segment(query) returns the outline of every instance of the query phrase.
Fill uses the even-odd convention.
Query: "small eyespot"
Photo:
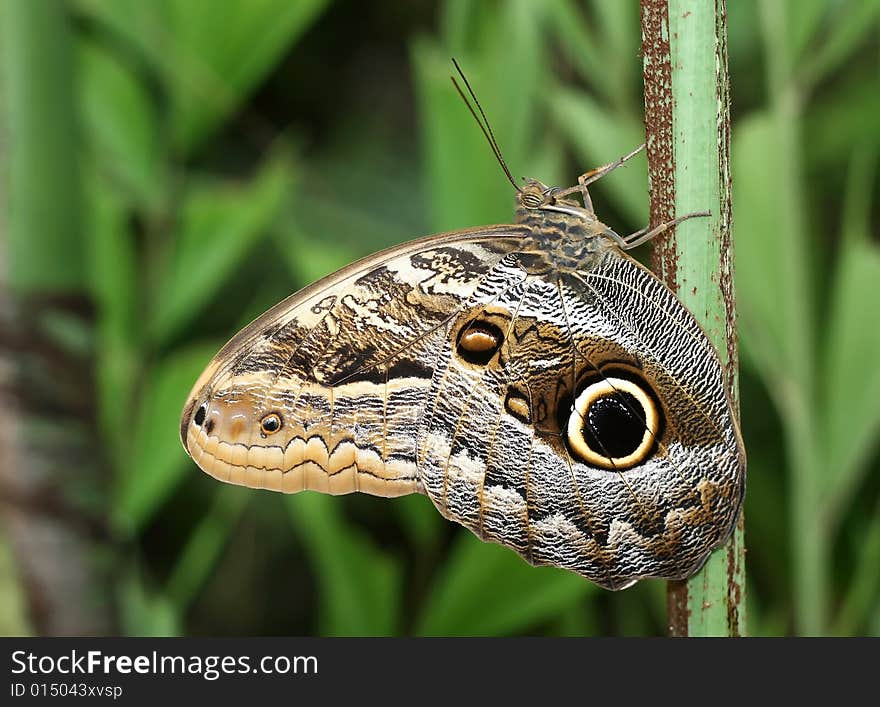
[[[264,416],[261,420],[260,425],[261,431],[264,436],[273,434],[281,429],[283,422],[281,416],[277,413],[273,412]]]
[[[523,396],[513,392],[509,392],[505,399],[505,408],[508,413],[522,422],[527,423],[531,423],[531,410],[528,400]]]
[[[201,427],[205,420],[207,409],[206,403],[203,403],[198,409],[194,416],[193,421],[195,425]]]
[[[456,349],[460,357],[469,363],[482,366],[487,365],[503,343],[504,336],[501,330],[495,325],[487,321],[473,320],[463,326],[459,334]]]

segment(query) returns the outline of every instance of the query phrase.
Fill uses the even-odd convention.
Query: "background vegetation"
[[[510,551],[481,542],[441,519],[426,498],[325,497],[309,493],[289,497],[217,484],[188,461],[178,441],[178,416],[189,387],[213,353],[242,325],[289,293],[361,255],[430,232],[511,220],[512,192],[449,81],[451,55],[467,69],[513,171],[566,186],[588,168],[607,162],[643,142],[639,9],[636,0],[360,3],[349,0],[260,0],[201,3],[190,0],[72,0],[66,3],[7,0],[0,8],[3,97],[4,270],[13,292],[85,291],[94,304],[89,325],[72,337],[94,367],[96,443],[89,450],[102,465],[101,488],[84,503],[104,528],[95,541],[110,577],[91,601],[103,606],[110,631],[128,634],[663,634],[665,583],[649,581],[612,595],[562,570],[529,567]],[[750,459],[746,525],[749,633],[880,634],[880,261],[877,162],[880,141],[879,0],[739,0],[728,4],[733,108],[734,230],[742,348],[742,424]],[[0,534],[0,634],[48,631],[35,609],[14,522]],[[619,232],[635,231],[647,222],[646,168],[642,160],[596,185],[596,210]],[[46,6],[53,32],[28,32],[27,6]],[[27,513],[7,491],[3,513]],[[5,476],[30,474],[26,464]]]

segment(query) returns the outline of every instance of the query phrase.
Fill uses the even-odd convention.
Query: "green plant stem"
[[[642,19],[648,153],[651,184],[651,225],[655,225],[690,212],[711,210],[711,217],[686,221],[653,249],[656,270],[699,321],[719,352],[732,402],[737,405],[737,358],[731,248],[731,187],[729,165],[729,93],[726,46],[726,9],[724,0],[642,0]],[[710,636],[733,636],[745,633],[744,551],[742,519],[728,544],[713,553],[703,568],[686,582],[670,582],[668,598],[671,635]]]

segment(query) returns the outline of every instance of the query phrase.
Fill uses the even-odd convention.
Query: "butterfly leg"
[[[612,162],[589,171],[579,177],[578,181],[581,188],[585,189],[586,186],[599,179],[620,166],[644,150],[646,146],[643,142],[642,144],[627,154]]]
[[[580,193],[583,199],[585,208],[591,213],[595,213],[587,187],[591,184],[623,164],[646,148],[644,143],[629,153],[612,162],[584,173],[578,179],[578,186],[560,191],[555,194],[558,197],[563,197],[575,192]]]
[[[711,211],[702,211],[687,214],[652,228],[647,227],[625,237],[620,236],[609,229],[605,234],[617,243],[621,248],[625,250],[634,248],[652,239],[678,224],[686,220],[696,217],[706,217],[711,215]]]
[[[578,190],[580,193],[586,210],[593,214],[595,213],[591,198],[588,191],[587,184],[585,181],[587,174],[579,176],[578,181],[579,185]]]

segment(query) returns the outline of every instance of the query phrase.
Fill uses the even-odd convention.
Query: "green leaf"
[[[602,34],[582,17],[581,10],[573,0],[556,0],[548,5],[548,9],[551,26],[563,48],[566,57],[587,81],[601,93],[604,99],[610,100],[618,90],[613,72],[605,71],[606,43]]]
[[[630,57],[637,71],[641,69],[637,53],[639,49],[640,36],[637,30],[640,21],[639,16],[638,5],[634,3],[622,3],[617,0],[592,0],[598,22],[599,29],[606,38],[609,44],[609,49]]]
[[[426,169],[430,231],[449,231],[488,223],[510,221],[505,215],[512,210],[511,190],[502,176],[488,145],[449,81],[450,72],[448,59],[433,43],[423,40],[415,43],[412,52],[422,129],[421,136]],[[470,80],[481,85],[480,79],[469,69]]]
[[[441,17],[440,21],[441,33],[445,41],[445,45],[451,55],[456,57],[460,56],[465,52],[469,39],[474,34],[477,23],[477,14],[481,8],[479,3],[472,0],[447,0],[440,5]]]
[[[445,521],[426,497],[420,494],[414,494],[389,500],[398,519],[411,544],[420,550],[433,545],[439,540]]]
[[[779,45],[780,49],[788,47],[794,64],[798,63],[807,49],[813,42],[815,37],[826,25],[825,20],[829,10],[829,4],[827,0],[785,0],[790,8],[785,12],[788,19],[787,32],[789,37],[783,38]]]
[[[279,154],[265,163],[256,177],[242,185],[204,180],[193,183],[185,197],[179,226],[174,235],[176,248],[165,278],[158,291],[150,329],[151,336],[159,343],[164,343],[194,319],[260,239],[268,234],[292,188],[293,181],[289,162]]]
[[[115,36],[121,46],[142,60],[145,65],[151,65],[156,70],[160,70],[165,61],[171,39],[169,28],[169,2],[165,0],[152,0],[148,3],[141,0],[114,0],[110,2],[103,0],[71,0],[70,5],[90,22],[97,23],[101,29]]]
[[[626,154],[645,141],[644,126],[634,117],[611,112],[587,94],[558,87],[551,95],[549,103],[553,120],[572,146],[584,172],[612,161]],[[648,220],[647,163],[642,156],[629,162],[598,182],[591,188],[607,195],[632,223],[646,225]],[[597,204],[594,196],[594,204],[601,214],[601,203]]]
[[[327,237],[321,238],[305,233],[302,228],[291,219],[287,219],[275,229],[275,239],[287,265],[296,282],[305,284],[313,282],[356,260],[357,255],[343,245],[332,248],[323,247]]]
[[[135,565],[126,571],[120,582],[120,612],[124,635],[139,637],[160,637],[179,636],[182,632],[182,617],[175,607],[165,596],[150,589],[148,580],[143,576],[136,564]]]
[[[580,576],[556,568],[532,567],[510,550],[499,545],[481,542],[469,532],[461,531],[449,557],[432,585],[432,590],[426,602],[417,631],[423,635],[475,636],[480,635],[509,635],[523,632],[543,621],[548,621],[598,589]]]
[[[191,346],[167,356],[155,366],[146,379],[139,408],[127,417],[134,421],[129,452],[129,463],[123,474],[117,499],[113,506],[113,521],[116,528],[127,534],[137,533],[163,503],[186,473],[200,473],[188,459],[182,447],[179,434],[179,419],[188,394],[198,376],[219,348],[217,342]]]
[[[845,7],[839,7],[832,11],[832,21],[828,24],[827,36],[817,49],[806,57],[802,71],[806,81],[814,85],[836,70],[845,59],[857,50],[867,36],[878,31],[877,20],[880,15],[880,2],[876,0],[850,0]],[[798,2],[798,13],[790,13],[792,18],[801,12],[801,3]]]
[[[106,181],[93,175],[87,182],[86,231],[89,237],[89,279],[98,312],[95,351],[99,405],[98,414],[102,436],[110,450],[117,472],[126,463],[128,450],[129,409],[138,368],[137,273],[136,256],[132,235],[128,230],[127,211],[123,201]]]
[[[449,80],[454,71],[448,51],[429,39],[420,38],[410,47],[422,130],[421,139],[425,158],[431,229],[437,231],[458,229],[491,223],[510,223],[514,209],[514,193],[500,169],[485,138]],[[516,179],[531,172],[531,158],[539,116],[537,99],[544,77],[542,70],[544,51],[540,29],[544,19],[543,5],[518,0],[504,4],[498,14],[485,13],[479,30],[474,33],[482,42],[457,58],[489,118],[499,146]]]
[[[297,40],[314,22],[329,4],[328,0],[250,0],[244,3],[225,0],[203,3],[186,0],[114,0],[108,3],[97,0],[77,0],[76,5],[79,10],[102,23],[140,53],[164,80],[171,99],[171,126],[173,142],[178,151],[189,153],[209,137],[243,102]]]
[[[78,49],[79,89],[78,95],[85,127],[91,144],[101,164],[111,178],[120,180],[135,196],[137,201],[149,209],[156,209],[161,198],[164,179],[162,175],[161,151],[154,107],[141,81],[120,59],[93,42],[81,39]]]
[[[854,71],[851,75],[845,76],[824,88],[821,96],[813,102],[804,117],[804,153],[810,172],[818,174],[839,168],[842,155],[850,155],[854,149],[875,149],[880,143],[880,132],[876,128],[876,117],[880,112],[880,95],[876,75]],[[822,184],[827,187],[827,181]]]
[[[171,41],[164,68],[172,100],[172,131],[174,144],[184,152],[189,152],[208,137],[244,100],[281,57],[317,18],[327,5],[327,0],[250,0],[246,2],[199,3],[188,0],[167,0],[169,4],[169,26]]]
[[[511,190],[499,169],[483,136],[450,82],[450,59],[435,43],[421,38],[412,45],[411,54],[420,117],[422,145],[426,172],[426,192],[430,198],[428,206],[430,231],[447,231],[489,223],[508,221],[512,206]],[[470,61],[459,58],[477,91],[483,85],[482,74],[474,71]]]
[[[854,564],[853,573],[845,593],[835,625],[835,634],[841,636],[851,636],[856,634],[860,626],[866,623],[872,605],[880,594],[880,576],[877,572],[877,568],[880,564],[880,502],[875,507],[873,515],[865,519],[857,529],[857,560]]]
[[[789,242],[785,237],[789,229],[778,228],[777,187],[782,176],[774,132],[767,114],[758,114],[740,122],[732,144],[732,168],[733,174],[737,304],[744,348],[771,394],[788,400],[788,406],[797,405],[792,399],[798,395],[798,375],[804,355],[805,333],[795,312],[802,312],[806,302],[798,301],[797,281],[802,275],[793,271],[799,259],[796,249],[805,249],[806,242]]]
[[[729,65],[735,72],[741,66],[745,71],[752,67],[760,67],[762,38],[755,28],[759,23],[758,14],[759,9],[755,2],[738,2],[727,5],[727,25]]]
[[[166,593],[178,611],[184,611],[196,596],[198,591],[204,584],[236,526],[238,520],[252,494],[249,490],[236,486],[222,485],[215,490],[214,501],[211,508],[200,520],[179,556],[167,584]]]
[[[825,475],[826,490],[835,502],[833,506],[838,513],[844,510],[865,473],[872,453],[876,451],[880,426],[880,368],[876,364],[880,359],[880,301],[877,296],[877,284],[880,280],[880,250],[875,245],[862,241],[845,241],[838,266],[829,314],[823,372],[820,379],[824,387],[824,423],[826,434],[827,460],[833,460]]]
[[[863,147],[854,149],[850,160],[844,195],[844,200],[840,215],[841,234],[844,241],[855,240],[870,241],[871,227],[873,192],[880,154],[880,144],[867,149]]]
[[[2,68],[0,103],[3,138],[2,194],[3,204],[3,263],[4,287],[15,294],[27,292],[71,292],[87,289],[87,274],[82,217],[83,207],[78,159],[79,147],[75,111],[72,30],[64,9],[59,3],[26,2],[22,3],[3,3],[0,24],[0,62]]]
[[[287,497],[290,518],[309,555],[312,566],[318,578],[320,603],[320,635],[343,636],[375,636],[394,635],[399,625],[402,604],[400,567],[360,532],[349,526],[340,513],[341,500],[312,492],[306,492]]]
[[[604,39],[605,53],[597,69],[608,74],[611,79],[613,104],[619,108],[631,104],[631,99],[640,98],[642,68],[640,60],[640,17],[637,3],[621,2],[617,0],[594,0],[594,4],[599,32]]]
[[[565,57],[601,96],[603,104],[624,112],[639,108],[642,69],[639,59],[640,30],[638,4],[616,0],[595,0],[586,7],[571,0],[554,0],[546,5],[554,36],[553,41],[562,45]]]
[[[483,97],[481,101],[490,116],[499,115],[492,125],[504,156],[514,172],[515,179],[524,174],[531,177],[534,173],[532,165],[536,134],[544,134],[539,124],[542,96],[546,83],[544,33],[546,5],[528,0],[512,0],[503,4],[498,15],[488,21],[486,48],[478,60],[478,69],[482,78],[477,95]],[[512,210],[514,193],[504,184],[508,211]],[[504,181],[499,174],[497,178],[500,184]],[[517,50],[511,53],[511,46]]]

